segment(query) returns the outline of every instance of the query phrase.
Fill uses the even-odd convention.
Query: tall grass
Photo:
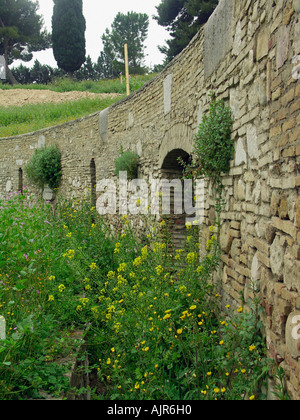
[[[85,98],[77,101],[54,104],[53,103],[45,104],[25,105],[21,107],[0,107],[0,137],[5,137],[17,135],[35,131],[44,128],[77,119],[82,117],[104,109],[108,107],[120,99],[121,98]]]

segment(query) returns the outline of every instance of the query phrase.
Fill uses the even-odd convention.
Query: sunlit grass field
[[[121,99],[126,93],[126,84],[124,79],[122,84],[120,79],[111,80],[89,81],[74,81],[67,78],[62,78],[56,80],[52,85],[40,85],[36,84],[28,85],[18,85],[12,86],[0,84],[0,89],[38,89],[55,91],[60,93],[74,91],[97,93],[116,93],[121,95],[120,97],[104,98],[85,98],[77,101],[55,104],[51,103],[45,104],[25,105],[21,107],[16,106],[10,107],[0,107],[0,137],[7,137],[35,131],[52,126],[74,120],[104,109]],[[130,80],[130,90],[133,92],[141,87],[155,76],[154,74],[146,76],[132,76]]]

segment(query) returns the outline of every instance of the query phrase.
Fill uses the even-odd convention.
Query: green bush
[[[212,99],[209,114],[204,116],[195,139],[194,152],[195,156],[194,165],[198,167],[201,175],[219,181],[222,173],[228,173],[230,169],[230,162],[233,158],[234,152],[234,144],[231,138],[232,126],[232,118],[230,108],[226,107],[223,100],[217,100],[211,93]]]
[[[62,173],[61,160],[61,153],[58,146],[51,146],[46,148],[42,148],[35,151],[34,155],[25,168],[26,173],[29,179],[36,184],[38,184],[42,188],[47,183],[51,189],[58,188],[60,181]]]
[[[131,151],[124,152],[121,149],[121,153],[119,158],[115,160],[115,175],[119,175],[120,172],[127,172],[127,177],[132,180],[137,178],[138,176],[138,170],[139,156],[135,153]]]

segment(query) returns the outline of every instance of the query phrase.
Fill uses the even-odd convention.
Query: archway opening
[[[170,232],[173,248],[174,249],[181,249],[184,245],[186,238],[186,222],[187,216],[191,217],[191,215],[187,215],[185,209],[185,195],[187,192],[184,187],[185,187],[183,178],[184,164],[188,164],[192,156],[182,149],[174,149],[167,154],[163,162],[161,170],[161,176],[162,184],[168,186],[163,191],[161,215],[161,218],[166,221]],[[193,190],[189,196],[193,197]]]
[[[91,188],[91,196],[92,206],[96,207],[96,167],[95,160],[96,159],[92,158],[90,164],[90,170]]]
[[[22,195],[23,193],[23,169],[21,168],[19,168],[18,173],[18,190]]]

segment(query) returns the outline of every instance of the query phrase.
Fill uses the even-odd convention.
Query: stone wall
[[[209,92],[213,90],[230,105],[234,117],[233,132],[236,152],[229,175],[224,177],[226,207],[222,215],[221,245],[223,252],[220,277],[224,305],[229,303],[236,307],[251,297],[250,283],[259,284],[265,310],[264,322],[269,354],[285,370],[289,394],[292,399],[300,399],[300,341],[295,334],[300,308],[300,200],[299,196],[300,180],[299,166],[300,162],[300,67],[300,0],[221,0],[214,14],[185,50],[171,62],[161,74],[137,92],[106,110],[74,122],[22,136],[0,139],[0,194],[18,189],[19,169],[23,168],[35,149],[42,146],[57,143],[62,151],[63,169],[62,193],[67,196],[80,194],[91,186],[90,160],[95,160],[96,180],[112,177],[114,172],[114,160],[122,149],[136,151],[140,157],[140,178],[159,177],[166,157],[175,149],[191,154],[193,147],[193,140],[198,126],[210,103]],[[209,185],[206,192],[205,225],[213,224],[214,208],[213,188]]]

